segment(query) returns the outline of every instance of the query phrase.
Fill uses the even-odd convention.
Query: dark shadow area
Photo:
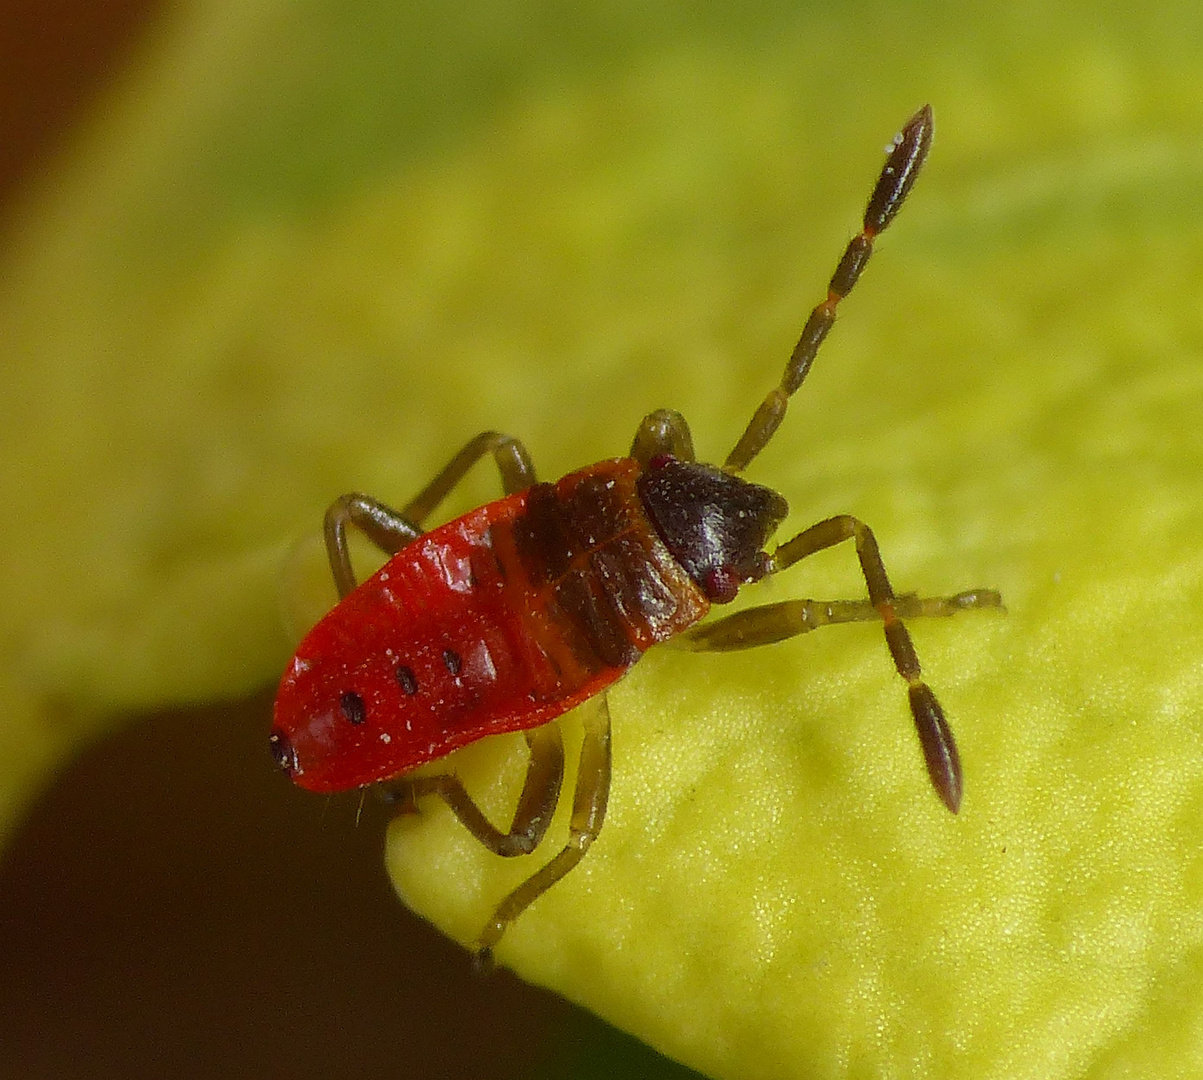
[[[124,64],[150,22],[164,5],[160,0],[5,0],[0,16],[0,207],[4,206],[47,165],[69,137],[72,123]]]
[[[269,762],[264,738],[271,701],[266,697],[236,706],[177,712],[143,720],[83,756],[37,806],[0,865],[0,1075],[27,1078],[275,1076],[504,1077],[524,1075],[539,1053],[549,1026],[565,1018],[571,1007],[500,972],[485,979],[474,974],[468,955],[404,909],[386,882],[380,854],[387,810],[369,799],[357,826],[358,795],[325,799],[294,790]]]

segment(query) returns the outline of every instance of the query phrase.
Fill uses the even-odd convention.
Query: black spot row
[[[362,724],[366,718],[366,707],[362,697],[353,691],[349,691],[342,694],[340,700],[340,707],[343,714],[350,723],[356,725]]]
[[[366,719],[366,706],[362,697],[354,691],[347,691],[341,695],[339,704],[344,717],[351,723],[357,725],[362,724]],[[396,681],[407,696],[415,696],[420,688],[415,673],[408,665],[399,665],[395,670]],[[444,649],[442,655],[444,664],[451,675],[458,676],[462,669],[462,659],[454,650]]]
[[[407,695],[412,696],[416,694],[418,690],[418,683],[413,669],[405,665],[401,665],[396,668],[395,675],[397,681],[400,686]]]

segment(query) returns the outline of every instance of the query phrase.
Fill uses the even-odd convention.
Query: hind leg
[[[398,806],[401,813],[417,813],[417,799],[430,795],[439,795],[476,840],[495,854],[507,857],[530,853],[539,845],[549,825],[559,800],[564,768],[563,744],[558,720],[525,733],[530,753],[525,781],[508,830],[503,832],[492,824],[468,794],[458,777],[450,773],[423,776],[389,782],[383,786],[385,797]]]
[[[346,527],[351,524],[361,530],[373,544],[391,556],[421,535],[423,521],[481,457],[491,452],[497,464],[505,493],[510,494],[524,490],[535,483],[535,472],[528,453],[520,440],[494,432],[483,432],[470,441],[434,478],[425,488],[399,512],[374,498],[358,493],[343,495],[330,506],[325,515],[324,534],[330,565],[340,597],[344,597],[356,588],[357,582],[346,541]]]
[[[578,864],[601,830],[609,795],[611,774],[610,721],[606,698],[603,693],[584,705],[584,732],[574,795],[568,842],[555,857],[514,889],[498,904],[491,919],[474,943],[481,966],[487,968],[491,963],[492,951],[510,924],[537,899]]]

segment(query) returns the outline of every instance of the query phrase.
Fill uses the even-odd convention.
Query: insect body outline
[[[513,920],[580,860],[601,829],[610,787],[610,722],[605,692],[654,644],[673,639],[695,651],[725,651],[772,643],[836,622],[880,621],[896,669],[904,682],[929,777],[940,799],[955,814],[964,786],[956,743],[938,700],[925,680],[904,619],[1001,606],[998,592],[982,588],[930,599],[893,591],[872,529],[849,514],[829,517],[769,551],[764,548],[789,509],[783,496],[740,475],[774,435],[836,317],[836,308],[862,274],[877,235],[890,224],[913,185],[931,144],[932,114],[924,105],[893,141],[857,232],[838,263],[824,300],[813,309],[779,383],[767,394],[721,468],[696,461],[689,427],[682,414],[662,408],[643,418],[627,456],[593,464],[550,483],[538,483],[530,457],[519,440],[491,431],[476,436],[399,512],[362,493],[343,495],[326,511],[325,540],[340,601],[303,639],[279,686],[270,741],[273,757],[298,785],[316,791],[348,790],[386,781],[408,811],[426,796],[440,796],[475,839],[500,856],[526,854],[540,846],[560,798],[565,758],[557,717],[588,702],[566,845],[501,901],[473,946],[486,959]],[[485,817],[453,772],[410,777],[410,772],[488,734],[524,731],[531,756],[510,827],[503,832]],[[853,541],[869,598],[835,601],[793,600],[766,604],[703,623],[712,605],[731,602],[740,589],[844,541]],[[424,533],[423,522],[474,463],[492,455],[502,478],[503,497]],[[354,525],[390,559],[361,586],[352,568],[345,535]]]

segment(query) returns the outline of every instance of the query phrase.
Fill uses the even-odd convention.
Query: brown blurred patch
[[[184,711],[139,720],[70,767],[36,808],[0,864],[0,1075],[27,1078],[275,1076],[355,1076],[498,1078],[523,1075],[540,1053],[548,1028],[564,1019],[569,1006],[502,973],[486,979],[474,975],[467,954],[403,909],[386,882],[380,853],[387,810],[370,799],[357,826],[357,795],[325,800],[297,791],[275,772],[265,749],[270,697],[236,705]]]
[[[0,209],[9,203],[17,191],[47,166],[69,133],[78,112],[94,99],[109,77],[125,63],[145,27],[164,5],[155,0],[6,0],[0,11]]]

